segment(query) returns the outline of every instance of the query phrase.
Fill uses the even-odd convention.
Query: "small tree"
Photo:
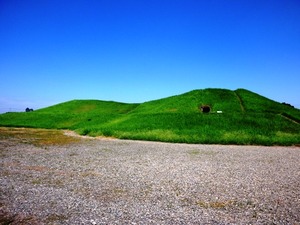
[[[294,106],[288,103],[284,102],[281,104],[294,108]]]
[[[27,107],[25,110],[25,112],[32,112],[34,110]]]

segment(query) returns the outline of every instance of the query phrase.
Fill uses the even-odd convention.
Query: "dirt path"
[[[237,92],[235,90],[234,92],[240,104],[241,110],[243,112],[245,112],[245,109],[241,98]]]
[[[278,114],[285,119],[290,121],[296,124],[300,125],[300,123],[293,119],[288,117],[289,116],[282,115],[284,114]]]

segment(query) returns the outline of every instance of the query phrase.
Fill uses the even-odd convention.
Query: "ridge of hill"
[[[207,89],[195,90],[182,94],[138,104],[121,103],[112,101],[90,100],[73,100],[31,112],[23,113],[8,113],[0,115],[0,126],[29,127],[43,128],[66,129],[75,130],[78,134],[96,136],[111,136],[126,139],[134,139],[173,142],[196,143],[227,144],[251,144],[274,145],[285,145],[300,144],[300,110],[277,102],[245,89],[230,90],[224,89],[209,88]],[[202,105],[210,105],[211,113],[202,113],[198,107]],[[215,113],[222,110],[222,113]]]
[[[240,103],[234,92],[226,89],[213,89],[209,88],[209,89],[198,90],[194,90],[183,94],[169,97],[157,100],[146,102],[138,106],[133,112],[146,113],[161,113],[168,112],[191,113],[195,113],[199,112],[199,105],[209,105],[213,111],[223,110],[221,111],[233,111],[237,112],[240,111]]]
[[[137,107],[140,104],[133,104],[117,102],[113,101],[91,100],[72,100],[62,103],[58,104],[48,107],[42,109],[36,110],[36,112],[47,113],[70,113],[74,114],[87,113],[121,113],[119,114],[127,113]]]

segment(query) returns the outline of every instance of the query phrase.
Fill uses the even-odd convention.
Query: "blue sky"
[[[194,89],[213,88],[223,88],[230,89],[245,88],[277,101],[286,102],[300,108],[300,0],[209,0],[64,0],[0,0],[0,112],[11,111],[24,111],[27,106],[35,109],[74,99],[90,99],[111,100],[125,102],[143,102],[183,93]]]

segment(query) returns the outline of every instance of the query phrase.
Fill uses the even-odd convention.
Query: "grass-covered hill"
[[[126,139],[133,139],[193,143],[228,144],[286,145],[300,145],[300,110],[287,105],[276,102],[245,89],[239,89],[234,91],[223,89],[205,89],[203,90],[196,90],[179,95],[138,104],[131,104],[108,101],[90,100],[74,100],[31,112],[0,114],[0,126],[27,127],[63,129],[74,130],[82,135],[101,136],[109,136]],[[204,113],[199,110],[200,105],[209,105],[212,110],[208,113]],[[223,113],[215,113],[220,110]]]

